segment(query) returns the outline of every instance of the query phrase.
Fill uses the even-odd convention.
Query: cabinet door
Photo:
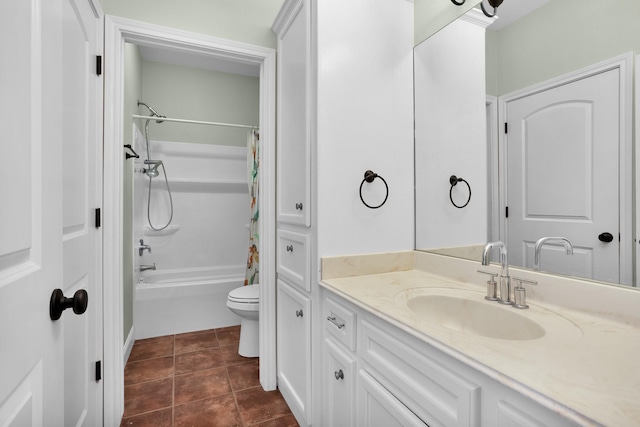
[[[359,377],[359,388],[358,392],[359,398],[358,421],[358,425],[370,427],[421,427],[428,426],[406,407],[394,396],[365,371],[360,370]]]
[[[310,43],[309,27],[310,17],[308,3],[302,0],[295,3],[287,20],[279,27],[278,38],[278,108],[277,165],[277,222],[306,226],[310,226],[310,128],[309,99]]]
[[[390,328],[387,323],[381,322],[376,319],[362,319],[359,331],[361,342],[359,346],[362,359],[367,369],[384,388],[388,390],[416,415],[432,426],[480,427],[481,388],[476,382],[457,371],[455,367],[434,357],[437,353],[430,351],[416,341],[399,336],[397,328]]]
[[[351,427],[355,426],[355,402],[354,397],[356,377],[356,360],[352,354],[341,349],[339,345],[331,338],[325,338],[325,346],[323,372],[322,378],[323,384],[323,402],[322,425],[329,427]]]
[[[278,382],[280,391],[294,414],[299,420],[301,416],[307,423],[311,423],[311,330],[310,326],[311,318],[311,300],[282,280],[277,280],[277,348]]]

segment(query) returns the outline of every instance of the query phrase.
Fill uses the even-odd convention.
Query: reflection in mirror
[[[457,7],[449,0],[415,0],[414,7],[414,43],[417,45],[447,25],[460,16],[466,13],[480,2],[480,0],[466,0],[462,6]]]
[[[614,283],[633,284],[634,248],[632,226],[634,222],[632,160],[632,58],[640,52],[640,28],[635,20],[640,14],[640,2],[581,0],[505,0],[498,12],[499,19],[486,23],[475,18],[472,11],[415,47],[416,191],[416,249],[480,260],[481,249],[488,240],[507,241],[511,265],[533,268],[535,241],[546,236],[567,237],[575,247],[574,255],[567,255],[563,244],[550,242],[540,247],[540,270]],[[473,197],[468,206],[459,210],[449,201],[449,176],[463,176],[472,187]],[[451,191],[453,200],[465,203],[464,185]],[[527,8],[525,16],[517,16],[521,7]],[[596,165],[603,159],[605,170]],[[598,225],[603,216],[611,217]],[[508,134],[503,134],[508,121]]]

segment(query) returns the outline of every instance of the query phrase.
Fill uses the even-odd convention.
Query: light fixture
[[[491,14],[488,12],[484,5],[484,0],[482,0],[480,3],[482,11],[486,16],[491,18],[496,16],[497,8],[502,4],[503,0],[487,0],[489,4],[493,9],[493,13]],[[466,1],[467,0],[461,0],[459,1],[455,0],[451,0],[455,5],[459,6],[463,5]]]
[[[496,16],[497,8],[502,4],[503,0],[488,0],[488,2],[493,9],[493,14],[489,14],[485,8],[484,3],[484,1],[481,1],[481,8],[483,12],[486,16],[491,18]]]

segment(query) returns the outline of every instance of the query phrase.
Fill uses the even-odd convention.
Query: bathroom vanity
[[[323,426],[555,426],[590,425],[630,426],[640,424],[640,407],[636,401],[640,388],[640,372],[635,367],[635,359],[640,349],[640,323],[630,307],[640,299],[633,290],[618,288],[526,271],[512,273],[539,282],[529,298],[530,309],[522,310],[485,300],[484,276],[478,273],[479,263],[419,252],[402,252],[365,256],[324,258],[322,288],[323,352],[322,378]],[[597,306],[604,294],[620,303],[618,312],[607,312]],[[568,294],[576,297],[563,304]],[[581,287],[577,294],[570,292],[577,286]]]

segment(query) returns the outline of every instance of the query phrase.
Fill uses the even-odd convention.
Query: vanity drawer
[[[401,337],[397,337],[397,329],[391,329],[383,323],[362,320],[361,325],[360,351],[365,364],[364,368],[385,388],[405,405],[422,420],[431,426],[463,426],[467,427],[480,426],[480,386],[466,379],[425,354],[426,347],[417,348]]]
[[[286,278],[288,282],[308,292],[311,290],[310,275],[310,254],[309,235],[286,230],[279,230],[277,242],[277,268],[278,274]]]
[[[328,296],[324,302],[323,320],[327,332],[337,340],[346,346],[350,351],[355,351],[356,347],[356,322],[357,318],[356,313]]]

